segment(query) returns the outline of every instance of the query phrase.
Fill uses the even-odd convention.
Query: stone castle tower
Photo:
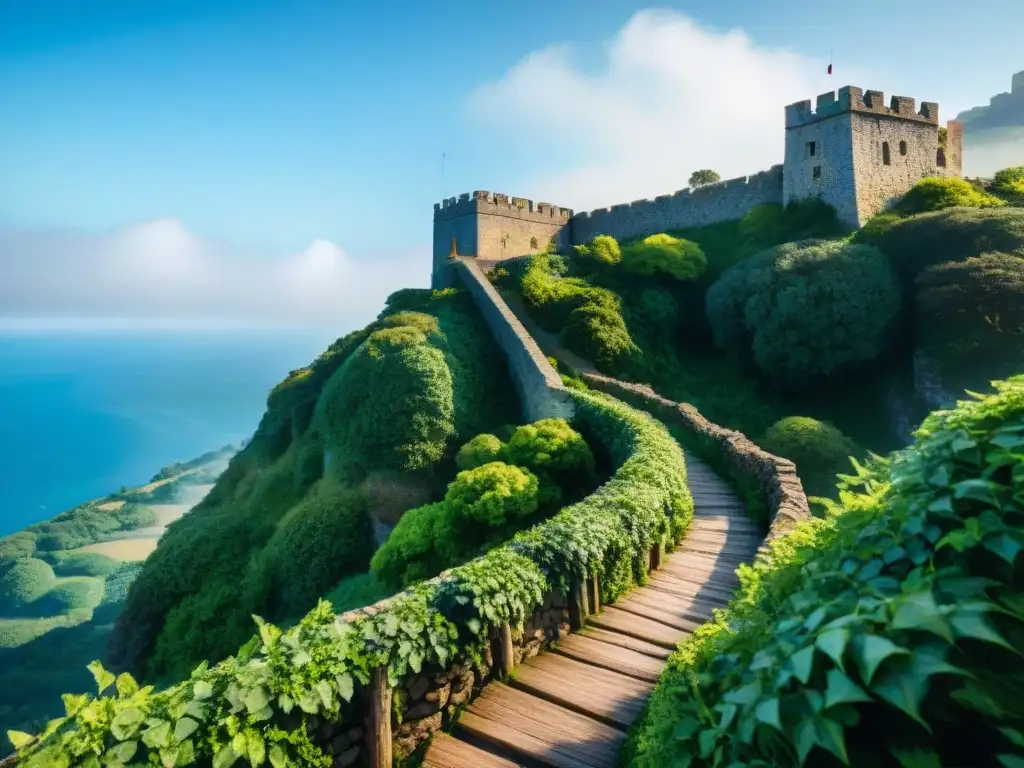
[[[451,280],[450,260],[453,253],[493,262],[541,252],[552,239],[561,248],[585,242],[601,233],[620,240],[711,224],[740,217],[756,205],[819,197],[833,206],[842,222],[857,228],[909,190],[920,178],[962,175],[963,124],[949,121],[945,146],[940,146],[938,104],[924,101],[918,111],[913,98],[894,96],[886,107],[882,93],[848,86],[818,96],[813,110],[809,99],[785,107],[784,163],[752,175],[582,213],[567,208],[482,190],[447,199],[434,206],[433,287],[445,287]]]

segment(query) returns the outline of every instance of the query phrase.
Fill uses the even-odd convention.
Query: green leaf
[[[25,747],[34,741],[34,737],[30,734],[14,730],[10,730],[6,732],[8,738],[15,750],[19,750]]]
[[[877,679],[871,685],[872,692],[904,712],[922,725],[930,732],[930,727],[921,716],[919,707],[930,685],[930,676],[922,671],[911,657],[905,657],[889,665],[879,672]]]
[[[115,684],[119,698],[127,698],[133,695],[139,690],[139,686],[133,677],[128,673],[122,673],[117,676]]]
[[[944,611],[936,602],[932,591],[914,593],[909,595],[901,601],[892,619],[892,627],[896,629],[919,629],[929,631],[943,638],[948,642],[953,643],[953,633]]]
[[[138,749],[138,740],[121,742],[108,750],[104,757],[122,764],[127,764],[134,756]]]
[[[854,657],[864,683],[870,685],[872,679],[879,666],[884,661],[892,655],[907,655],[908,651],[897,646],[888,639],[875,635],[867,634],[859,636],[853,640]]]
[[[757,721],[771,726],[781,731],[782,727],[780,716],[779,698],[771,698],[758,703],[754,711],[754,716]]]
[[[169,746],[171,742],[171,723],[168,721],[157,721],[157,724],[153,725],[142,732],[142,742],[153,749]]]
[[[287,768],[288,764],[287,754],[282,746],[277,743],[272,743],[270,747],[268,755],[269,760],[273,768]]]
[[[409,656],[408,663],[412,670],[417,674],[421,671],[423,659],[423,654],[418,651],[413,651]]]
[[[871,697],[859,686],[851,680],[848,676],[838,669],[831,669],[827,674],[826,682],[825,703],[826,708],[840,704],[864,701],[870,701]]]
[[[266,746],[263,738],[259,732],[251,729],[246,731],[247,753],[249,761],[254,768],[257,768],[265,762],[266,758]]]
[[[199,727],[199,723],[188,717],[181,717],[175,724],[173,735],[174,742],[178,743],[186,739],[194,733]]]
[[[894,746],[890,748],[890,752],[904,768],[942,768],[942,763],[937,753],[925,747],[915,745],[908,748]]]
[[[1024,547],[1009,533],[1004,532],[993,536],[986,537],[983,541],[983,546],[987,549],[1003,559],[1010,565],[1013,565],[1017,555]]]
[[[970,499],[982,502],[995,507],[999,506],[997,493],[1002,487],[998,484],[990,481],[977,478],[973,478],[956,483],[953,487],[955,499]]]
[[[813,665],[815,648],[812,646],[803,648],[791,656],[789,662],[792,670],[794,674],[801,683],[807,684],[813,671]]]
[[[796,729],[795,740],[801,766],[805,763],[810,752],[816,745],[835,755],[844,764],[849,764],[842,726],[838,723],[826,717],[815,715],[804,719]]]
[[[478,618],[471,618],[466,621],[467,626],[471,633],[475,635],[479,635],[482,625]]]
[[[211,683],[205,680],[197,680],[193,686],[193,692],[194,698],[201,701],[209,698],[213,693],[213,687]]]
[[[740,688],[728,691],[723,695],[722,700],[727,703],[745,706],[752,704],[758,699],[761,693],[761,685],[759,681],[755,681]]]
[[[1012,651],[1016,651],[1003,637],[986,622],[983,614],[980,610],[959,608],[952,616],[951,623],[955,633],[959,637],[966,637],[988,642],[1005,648]]]
[[[995,757],[1001,764],[1007,768],[1024,768],[1024,757],[1010,754],[1002,754]]]
[[[265,690],[262,686],[258,686],[247,693],[244,699],[244,705],[249,713],[254,713],[260,711],[268,704],[269,700]]]
[[[819,649],[833,660],[834,663],[841,669],[845,670],[843,662],[843,655],[850,638],[850,631],[844,627],[824,632],[817,637],[815,645]]]
[[[66,717],[75,717],[89,701],[89,696],[86,694],[63,694],[62,699],[64,704]]]
[[[353,694],[354,685],[353,678],[348,674],[338,674],[335,679],[339,693],[342,699],[347,702],[351,701]]]
[[[111,722],[110,729],[113,736],[120,741],[126,741],[133,738],[146,718],[145,712],[140,707],[130,707],[118,713]]]
[[[232,744],[227,744],[220,749],[214,756],[213,761],[213,768],[229,768],[240,756],[235,750]],[[281,763],[283,767],[287,763]]]
[[[87,669],[91,672],[96,682],[99,694],[102,695],[105,690],[115,683],[115,676],[106,670],[99,661],[92,661],[87,665]]]

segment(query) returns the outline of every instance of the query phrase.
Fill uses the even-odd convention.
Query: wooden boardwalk
[[[522,663],[508,682],[493,682],[463,711],[452,734],[436,733],[423,761],[425,768],[481,768],[519,766],[615,768],[628,729],[639,717],[672,649],[710,616],[713,609],[725,606],[737,585],[736,566],[754,558],[764,533],[750,520],[738,496],[705,464],[687,453],[688,482],[695,502],[695,517],[685,540],[650,576],[648,585],[636,588],[588,619],[584,630],[563,638],[556,647]]]

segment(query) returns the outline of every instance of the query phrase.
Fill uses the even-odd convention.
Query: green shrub
[[[380,325],[385,328],[415,328],[425,335],[439,332],[440,328],[436,317],[422,312],[402,311],[386,316],[380,321]]]
[[[626,356],[635,353],[637,349],[626,327],[620,309],[594,304],[585,304],[570,312],[561,333],[561,339],[568,349],[594,362],[603,371],[613,371]]]
[[[103,579],[87,576],[79,576],[59,580],[44,596],[39,599],[33,609],[42,615],[54,616],[67,614],[76,609],[92,611],[103,601],[104,593],[104,583]]]
[[[1006,204],[997,198],[982,191],[961,178],[925,178],[915,184],[894,207],[895,212],[905,215],[909,215],[941,210],[948,208],[989,208],[1002,206]]]
[[[262,552],[269,584],[258,578],[254,582],[267,589],[271,616],[292,617],[307,612],[340,578],[367,570],[373,546],[365,495],[322,483],[287,513]]]
[[[370,567],[375,577],[390,590],[400,589],[410,584],[432,577],[457,561],[459,554],[457,545],[458,535],[451,508],[444,502],[426,505],[410,510],[403,515],[385,542],[373,556]]]
[[[752,357],[760,369],[775,381],[793,388],[806,386],[812,378],[839,374],[875,358],[883,351],[900,308],[900,293],[896,279],[882,254],[873,248],[836,241],[813,240],[779,245],[730,268],[707,292],[707,311],[717,347]]]
[[[492,529],[504,529],[537,511],[538,480],[529,470],[495,461],[475,468],[459,472],[446,493],[445,502],[459,521]]]
[[[937,264],[960,261],[989,252],[1000,252],[1024,257],[1024,209],[1007,207],[980,209],[960,208],[921,214],[903,219],[881,231],[869,231],[867,226],[857,234],[856,240],[879,248],[890,260],[904,284],[908,296],[912,294],[914,281],[923,270]]]
[[[824,765],[1015,765],[1022,757],[1024,719],[1018,706],[1024,685],[1019,658],[1024,612],[1021,602],[1020,535],[1024,512],[1019,500],[1020,447],[1024,442],[1024,376],[996,384],[997,394],[932,414],[923,424],[912,447],[860,470],[841,494],[842,506],[832,505],[827,518],[804,522],[795,532],[772,543],[767,556],[741,570],[741,589],[728,610],[698,630],[673,656],[632,742],[628,763],[635,766]]]
[[[407,325],[374,332],[329,381],[317,406],[320,429],[339,466],[357,473],[378,469],[421,469],[437,461],[444,455],[447,441],[455,433],[452,376],[441,351],[427,344],[423,332]]]
[[[0,615],[8,615],[39,599],[51,589],[56,582],[56,576],[50,565],[43,561],[35,558],[27,558],[16,561],[0,578]]]
[[[993,191],[1001,194],[1013,196],[1024,196],[1024,166],[1017,166],[1004,169],[996,172],[993,178]]]
[[[31,557],[35,551],[36,534],[28,532],[19,532],[0,539],[0,575],[18,560]]]
[[[155,512],[147,506],[135,504],[127,503],[113,513],[119,525],[121,530],[131,530],[153,526],[157,525],[157,517]]]
[[[326,595],[324,599],[330,602],[335,613],[342,614],[346,612],[370,605],[391,595],[393,591],[380,582],[372,572],[349,576],[341,580],[333,590]]]
[[[53,630],[77,626],[89,621],[92,617],[92,612],[85,610],[76,610],[67,615],[41,618],[0,619],[0,650],[9,650],[21,647],[39,639]],[[60,763],[41,763],[39,768],[47,768]]]
[[[566,323],[570,314],[576,309],[588,304],[605,307],[615,312],[619,311],[621,303],[615,294],[605,289],[594,287],[581,278],[562,277],[557,274],[558,270],[553,264],[553,257],[549,255],[538,255],[530,258],[520,284],[520,288],[524,302],[541,327],[552,332],[558,332]]]
[[[504,451],[505,460],[514,465],[527,468],[544,482],[550,481],[571,491],[590,487],[595,479],[595,461],[592,451],[582,436],[563,419],[548,418],[519,427],[511,437]]]
[[[53,568],[56,575],[61,577],[80,576],[105,577],[119,569],[122,564],[118,561],[100,553],[94,552],[75,552],[58,555],[53,564]]]
[[[1024,364],[1024,256],[996,253],[987,253],[958,262],[950,262],[927,268],[916,279],[915,316],[917,348],[926,353],[947,384],[957,389],[984,389],[989,381],[1019,372]]]
[[[695,280],[703,273],[707,266],[707,257],[696,243],[662,233],[652,235],[641,240],[625,244],[622,249],[622,269],[629,273],[642,276],[667,275],[681,281]]]
[[[833,497],[837,494],[838,474],[849,474],[853,469],[849,457],[863,458],[863,450],[832,424],[808,417],[791,416],[782,419],[771,426],[757,442],[759,446],[770,453],[786,458],[794,462],[805,492],[808,496]]]
[[[622,255],[619,244],[615,238],[607,235],[598,235],[587,244],[574,246],[576,258],[581,265],[587,268],[600,268],[619,264],[622,259]]]
[[[455,458],[457,469],[464,470],[472,469],[500,459],[504,447],[502,441],[494,435],[486,433],[476,436],[460,448]]]

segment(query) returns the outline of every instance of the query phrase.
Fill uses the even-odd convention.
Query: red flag
[[[832,75],[832,66],[831,62],[828,66],[827,73],[830,75]]]

